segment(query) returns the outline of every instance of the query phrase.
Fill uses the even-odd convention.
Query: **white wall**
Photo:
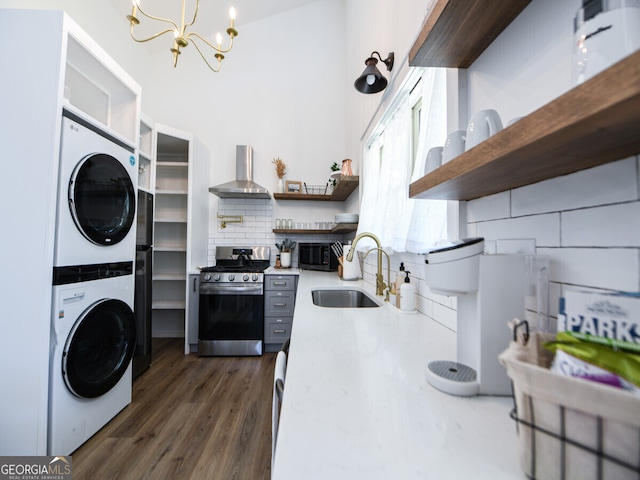
[[[272,160],[279,156],[287,165],[286,179],[303,181],[309,184],[325,184],[329,178],[331,164],[345,158],[344,29],[343,0],[323,0],[243,26],[236,45],[223,66],[223,72],[214,77],[200,75],[195,89],[200,94],[192,100],[198,102],[200,108],[191,112],[199,131],[195,134],[211,140],[211,185],[227,182],[235,178],[235,145],[250,144],[254,150],[254,180],[272,192],[277,191],[277,178]],[[271,201],[257,211],[253,201],[245,208],[246,201],[229,199],[222,202],[215,195],[210,195],[210,257],[212,261],[214,244],[264,244],[273,246],[277,238],[271,231],[274,218],[291,218],[295,220],[316,221],[330,220],[344,206],[326,202],[314,202],[314,212],[310,215],[308,202]],[[230,211],[246,216],[247,222],[223,230],[214,215]],[[251,218],[255,214],[264,218],[253,224]]]

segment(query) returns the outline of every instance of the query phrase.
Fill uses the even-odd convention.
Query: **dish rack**
[[[598,480],[640,478],[640,397],[626,391],[584,380],[556,374],[548,369],[554,355],[542,346],[543,342],[555,339],[554,335],[528,331],[528,322],[524,321],[514,326],[514,341],[499,357],[512,381],[514,393],[514,408],[509,416],[516,422],[519,440],[520,466],[528,478],[537,479]]]

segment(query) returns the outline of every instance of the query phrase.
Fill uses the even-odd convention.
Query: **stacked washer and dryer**
[[[48,434],[48,455],[69,455],[99,430],[131,402],[132,367],[131,362],[136,342],[136,324],[134,314],[134,264],[136,252],[136,214],[137,163],[135,153],[131,147],[70,113],[65,111],[62,123],[53,278],[50,359]]]

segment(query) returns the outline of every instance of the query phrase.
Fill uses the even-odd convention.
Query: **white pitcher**
[[[465,152],[466,135],[466,131],[462,130],[458,130],[452,132],[448,135],[443,149],[442,160],[442,165],[443,165]]]
[[[432,147],[428,152],[426,158],[424,172],[425,175],[440,167],[442,165],[443,147]]]
[[[490,109],[477,111],[472,117],[468,125],[466,136],[466,150],[470,149],[502,130],[503,126],[501,119],[497,111]]]

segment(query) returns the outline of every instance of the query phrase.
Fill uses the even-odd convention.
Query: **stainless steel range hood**
[[[236,180],[208,188],[211,193],[222,198],[248,198],[269,199],[271,196],[266,188],[254,182],[253,181],[253,151],[251,145],[236,145]]]

